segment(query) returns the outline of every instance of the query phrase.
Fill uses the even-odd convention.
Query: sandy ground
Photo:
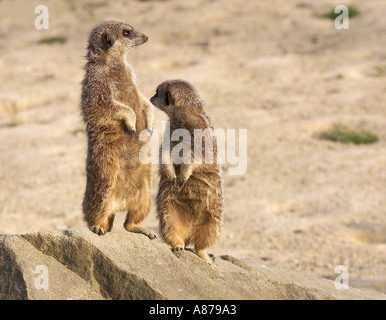
[[[86,137],[78,110],[87,36],[92,26],[103,20],[115,19],[125,21],[149,36],[149,42],[133,51],[129,59],[135,71],[143,93],[151,98],[157,85],[166,79],[181,78],[190,82],[199,90],[215,128],[248,129],[248,169],[246,175],[234,176],[227,174],[228,165],[224,165],[226,205],[222,240],[209,251],[216,254],[229,254],[239,258],[260,258],[267,264],[333,278],[336,265],[347,265],[352,284],[370,286],[386,291],[386,57],[386,4],[384,0],[347,1],[360,9],[361,16],[350,19],[350,30],[336,30],[332,20],[317,18],[320,14],[339,4],[333,1],[279,0],[261,1],[243,0],[181,1],[44,1],[50,11],[49,30],[35,30],[34,25],[34,9],[41,1],[1,0],[0,5],[0,180],[0,234],[23,233],[54,229],[85,228],[81,212],[81,205],[85,184]],[[346,145],[317,139],[319,133],[337,122],[373,131],[381,139],[374,145]],[[63,44],[38,44],[44,36],[65,36],[68,40]],[[142,225],[158,230],[154,210]],[[159,132],[165,115],[157,110],[155,126]],[[124,217],[123,213],[117,215],[115,230],[121,230]],[[157,192],[157,167],[154,165],[153,194]]]

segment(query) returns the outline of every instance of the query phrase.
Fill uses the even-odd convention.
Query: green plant
[[[337,273],[332,273],[334,274],[327,274],[322,276],[322,278],[324,278],[330,280],[334,280],[341,274]]]
[[[334,20],[342,13],[335,13],[335,8],[331,8],[330,10],[324,13],[316,15],[320,18],[324,18]],[[349,4],[348,8],[349,14],[349,18],[352,18],[360,15],[361,11],[360,13],[359,9],[354,6],[350,6]]]
[[[75,128],[72,132],[72,134],[76,135],[81,134],[85,134],[86,132],[85,128],[83,127],[79,127]]]
[[[386,67],[384,67],[376,66],[375,69],[375,77],[382,77],[386,75]]]
[[[377,135],[367,131],[361,130],[352,129],[342,124],[336,124],[331,128],[321,133],[320,137],[321,139],[344,143],[363,144],[369,144],[377,142],[379,140]]]
[[[48,44],[61,43],[61,44],[66,42],[67,41],[67,37],[63,36],[47,36],[49,37],[44,37],[39,40],[38,43],[41,44]]]

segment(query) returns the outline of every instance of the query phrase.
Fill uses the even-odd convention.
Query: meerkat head
[[[116,21],[106,21],[95,26],[90,33],[88,45],[88,51],[87,58],[91,60],[92,58],[105,61],[107,57],[114,58],[123,58],[131,49],[148,41],[148,36],[137,31],[130,25]]]
[[[150,99],[151,103],[161,110],[167,113],[171,118],[175,113],[182,112],[188,112],[191,110],[197,111],[198,108],[202,108],[202,102],[197,92],[191,84],[183,80],[170,80],[162,83],[158,86],[156,90],[156,94]]]

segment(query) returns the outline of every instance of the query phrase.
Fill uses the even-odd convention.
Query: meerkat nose
[[[145,42],[149,41],[148,40],[148,36],[145,35],[144,38]]]

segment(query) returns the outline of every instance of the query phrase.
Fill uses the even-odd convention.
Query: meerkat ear
[[[110,48],[114,43],[114,41],[107,33],[103,33],[101,37],[102,46],[106,49]]]
[[[170,105],[174,103],[170,91],[167,91],[166,94],[165,99],[165,103],[166,107],[168,105]]]

